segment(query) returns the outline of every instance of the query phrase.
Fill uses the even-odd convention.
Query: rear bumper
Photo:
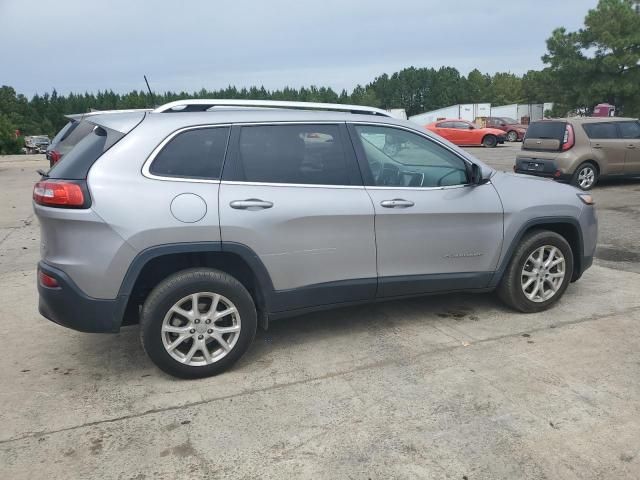
[[[45,287],[38,282],[39,302],[39,311],[42,316],[55,323],[78,331],[98,333],[114,333],[119,331],[128,297],[121,297],[111,300],[92,298],[83,293],[64,272],[43,262],[39,262],[38,269],[55,278],[59,282],[59,287],[53,288]]]
[[[571,181],[572,175],[560,171],[555,161],[537,158],[517,157],[514,170],[517,173],[549,178],[568,183]]]

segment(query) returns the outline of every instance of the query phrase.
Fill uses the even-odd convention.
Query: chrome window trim
[[[159,145],[154,148],[142,167],[142,175],[147,178],[155,180],[194,183],[199,183],[220,184],[220,179],[207,179],[188,177],[180,177],[156,175],[150,172],[151,165],[162,149],[172,140],[178,135],[186,131],[201,129],[219,128],[231,128],[232,124],[209,124],[205,125],[200,125],[181,128],[170,133]],[[225,158],[229,147],[230,131],[227,139],[227,143],[224,156]]]
[[[219,183],[222,185],[236,185],[257,186],[280,187],[312,188],[337,189],[351,189],[364,190],[366,186],[360,185],[340,185],[318,184],[281,183],[265,182],[233,181],[225,180]]]

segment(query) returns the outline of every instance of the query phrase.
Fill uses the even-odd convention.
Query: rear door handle
[[[603,147],[599,144],[595,144],[594,143],[593,148],[597,149],[601,149]]]
[[[255,199],[251,199],[241,200],[235,200],[230,202],[231,208],[237,209],[250,210],[254,210],[267,209],[273,207],[273,202],[260,200],[261,199]]]
[[[408,200],[402,199],[393,199],[391,200],[387,200],[381,201],[380,205],[383,207],[388,208],[406,208],[414,206],[414,202]]]
[[[631,149],[635,149],[636,147],[636,146],[632,144],[628,144],[626,148]]]

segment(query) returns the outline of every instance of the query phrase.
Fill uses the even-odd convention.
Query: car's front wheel
[[[498,295],[506,304],[519,311],[528,313],[541,311],[548,308],[562,297],[573,275],[573,256],[571,248],[565,238],[555,232],[543,230],[537,230],[526,235],[516,249],[499,285],[497,291]]]
[[[149,295],[142,308],[140,336],[144,349],[155,364],[165,372],[181,378],[199,378],[215,375],[227,369],[245,353],[254,338],[257,324],[256,311],[251,295],[241,283],[226,273],[211,269],[188,269],[172,275],[160,283]]]

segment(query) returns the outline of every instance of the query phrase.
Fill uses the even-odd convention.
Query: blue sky
[[[454,66],[464,74],[476,67],[484,72],[509,71],[520,74],[543,66],[540,58],[545,52],[545,41],[554,28],[561,26],[574,30],[580,27],[588,10],[596,5],[597,0],[442,0],[296,0],[156,1],[114,0],[96,2],[85,0],[0,0],[0,84],[6,84],[29,96],[56,88],[60,93],[92,91],[111,89],[121,92],[144,88],[143,74],[148,74],[153,90],[192,90],[221,88],[230,84],[238,86],[263,85],[267,88],[297,87],[311,84],[349,90],[359,83],[364,84],[383,72],[391,73],[407,66],[427,67]]]

